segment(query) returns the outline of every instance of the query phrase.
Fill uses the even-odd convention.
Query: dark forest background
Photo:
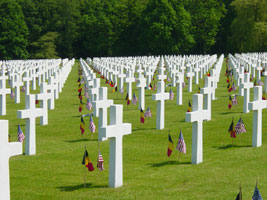
[[[17,59],[66,57],[71,58],[103,56],[127,56],[173,54],[202,54],[244,52],[260,52],[267,51],[267,0],[0,0],[0,60]]]

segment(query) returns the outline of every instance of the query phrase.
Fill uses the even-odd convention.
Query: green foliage
[[[36,46],[27,44],[34,44],[43,36],[50,32],[57,32],[59,36],[55,44],[59,57],[116,56],[129,56],[153,54],[193,54],[239,52],[244,51],[267,51],[266,0],[149,0],[44,0],[4,0],[0,2],[3,8],[4,4],[14,5],[7,9],[1,9],[2,22],[0,31],[1,41],[1,57],[10,59],[25,58],[29,55],[36,55]],[[16,6],[18,12],[14,12]]]
[[[240,52],[264,51],[267,51],[267,11],[266,13],[267,7],[267,0],[235,0],[232,4],[236,11],[237,15],[233,22],[231,26],[232,35],[229,39],[234,48],[235,51]]]
[[[153,54],[167,54],[182,53],[189,52],[190,48],[194,42],[193,36],[190,31],[191,21],[190,15],[184,8],[182,3],[178,4],[176,3],[174,8],[172,3],[166,0],[150,0],[140,19],[141,19],[139,26],[140,33],[139,38],[140,51],[144,54],[148,53]]]
[[[56,47],[55,42],[59,35],[57,32],[49,32],[39,38],[36,42],[34,42],[30,45],[32,45],[33,52],[34,51],[31,57],[35,59],[47,59],[58,58],[58,55],[56,51]]]
[[[27,37],[28,35],[28,29],[26,25],[24,20],[24,16],[20,6],[19,5],[15,0],[1,0],[0,3],[0,59],[23,59],[27,58],[28,54],[27,50],[26,50],[28,43]]]

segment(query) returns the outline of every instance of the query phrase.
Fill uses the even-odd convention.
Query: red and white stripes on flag
[[[132,102],[135,106],[138,100],[135,94],[134,92]]]
[[[245,126],[241,117],[235,127],[235,130],[236,134],[245,133],[246,131]]]
[[[178,151],[184,154],[186,154],[186,146],[181,130],[180,133],[178,141],[176,148]]]
[[[98,167],[99,171],[103,171],[104,169],[103,162],[104,162],[103,158],[101,154],[101,152],[99,152],[99,154],[97,164],[97,169]]]
[[[172,89],[170,89],[169,94],[169,99],[172,100],[174,99],[174,91],[173,93]]]
[[[90,121],[89,128],[92,133],[94,133],[96,130],[96,128],[91,114],[90,119]]]
[[[236,94],[232,100],[232,105],[237,105],[238,103]]]
[[[18,140],[19,142],[23,142],[25,138],[25,137],[19,124],[18,126]]]

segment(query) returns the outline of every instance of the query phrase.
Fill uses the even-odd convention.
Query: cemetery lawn
[[[85,134],[81,135],[79,127],[81,113],[78,112],[79,102],[77,89],[78,67],[78,62],[76,62],[59,97],[55,102],[55,110],[49,110],[48,126],[41,126],[39,117],[36,122],[37,156],[15,156],[10,159],[11,200],[27,200],[34,199],[38,200],[115,199],[169,199],[194,200],[198,199],[213,200],[235,199],[241,182],[243,194],[243,199],[251,199],[257,178],[259,178],[259,189],[263,197],[267,199],[267,110],[263,110],[263,145],[259,148],[252,148],[252,123],[253,113],[242,114],[243,106],[243,97],[238,97],[238,104],[228,111],[228,93],[226,89],[225,62],[221,72],[220,81],[216,90],[217,100],[212,101],[212,120],[203,123],[203,163],[196,165],[191,165],[191,146],[192,124],[184,121],[189,99],[192,103],[192,95],[197,92],[198,86],[194,84],[192,93],[187,93],[187,85],[183,90],[183,106],[176,106],[176,88],[172,88],[175,93],[175,100],[165,102],[165,130],[156,130],[156,102],[152,100],[152,95],[155,91],[146,90],[145,106],[151,108],[152,118],[146,119],[144,124],[140,123],[140,113],[137,106],[132,104],[127,107],[125,99],[126,94],[112,93],[112,89],[101,80],[101,86],[108,86],[108,99],[114,99],[116,104],[123,104],[124,113],[123,118],[125,122],[132,123],[132,134],[124,136],[123,143],[123,187],[115,189],[108,187],[109,161],[109,141],[100,142],[100,149],[104,159],[104,172],[99,172],[96,166],[98,152],[97,131],[92,137],[89,128],[89,117],[85,118],[86,126]],[[8,96],[7,101],[7,115],[0,118],[9,120],[9,131],[12,141],[17,141],[17,125],[21,124],[22,129],[25,134],[25,120],[17,119],[16,110],[25,108],[24,101],[24,93],[21,93],[21,104],[16,104]],[[168,133],[169,131],[176,148],[180,128],[186,141],[187,155],[181,155],[181,162],[179,162],[179,153],[175,148],[170,158],[167,157]],[[228,131],[232,118],[236,124],[241,115],[243,119],[248,133],[240,134],[233,142]],[[81,164],[83,156],[85,144],[95,168],[93,172],[86,171],[86,188],[84,188],[84,177],[85,167]],[[84,104],[82,114],[89,113]],[[138,97],[138,90],[133,83],[134,91]],[[96,127],[98,127],[98,119],[94,117]],[[203,87],[203,78],[199,85]],[[36,94],[39,90],[30,92]],[[251,99],[253,99],[253,94],[251,89]],[[126,92],[126,83],[124,87]]]

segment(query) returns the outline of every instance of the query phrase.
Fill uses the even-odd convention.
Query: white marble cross
[[[129,123],[123,123],[123,106],[121,105],[113,105],[111,106],[110,107],[110,125],[99,128],[99,131],[100,141],[102,141],[102,138],[110,138],[110,143],[109,148],[110,146],[109,161],[109,187],[117,188],[123,185],[123,170],[122,163],[123,165],[122,152],[122,140],[124,135],[132,134],[131,133],[131,124]]]
[[[20,119],[26,119],[26,134],[25,153],[27,155],[35,155],[36,153],[36,133],[35,135],[36,129],[35,131],[36,127],[35,121],[36,123],[36,117],[40,117],[43,116],[43,112],[44,112],[42,108],[35,108],[35,99],[36,101],[35,95],[26,95],[25,98],[25,110],[18,110],[17,113],[17,117]]]
[[[88,89],[89,91],[89,93],[91,97],[91,102],[97,101],[99,98],[99,92],[100,84],[100,80],[99,78],[95,78],[93,81],[93,87]],[[94,114],[96,118],[97,117],[99,116],[98,111],[97,109]]]
[[[205,81],[204,88],[201,88],[201,94],[205,95],[204,96],[204,109],[207,110],[208,110],[209,116],[208,114],[208,119],[207,119],[208,121],[211,120],[211,103],[212,89],[211,85],[212,79],[211,77],[205,77]]]
[[[141,107],[144,111],[145,107],[145,94],[146,80],[142,74],[138,79],[137,82],[136,87],[140,88],[139,89],[139,110],[141,110]]]
[[[258,65],[256,68],[256,79],[258,83],[261,79],[261,74],[262,66],[261,68],[260,61]]]
[[[10,186],[9,167],[9,158],[16,155],[21,155],[22,153],[22,143],[18,142],[14,142],[10,143],[8,141],[8,120],[0,120],[0,196],[1,200],[10,200]]]
[[[127,76],[124,74],[124,70],[122,66],[120,69],[120,72],[118,76],[119,78],[119,85],[118,90],[121,91],[124,85],[124,78]]]
[[[254,147],[258,147],[262,145],[262,110],[266,108],[267,108],[267,100],[262,100],[262,86],[255,86],[254,89],[254,101],[250,102],[249,102],[248,106],[249,110],[253,110],[253,129],[252,146]]]
[[[159,130],[164,129],[165,123],[165,100],[169,99],[169,93],[166,93],[165,90],[165,86],[164,81],[158,81],[157,84],[157,92],[156,94],[152,94],[152,100],[158,101],[157,102],[157,121],[156,128]]]
[[[129,100],[132,100],[132,83],[135,82],[135,79],[132,75],[132,71],[129,69],[127,72],[127,76],[125,81],[127,84],[127,91],[129,98]]]
[[[193,122],[192,127],[192,164],[198,164],[202,162],[203,162],[203,120],[208,120],[209,118],[209,114],[207,110],[203,110],[203,95],[201,94],[194,94],[193,97],[193,105],[192,112],[186,112],[186,122]]]
[[[99,90],[99,97],[98,101],[95,101],[91,104],[93,104],[94,115],[95,115],[97,110],[99,110],[99,123],[98,128],[103,127],[107,125],[107,110],[112,104],[113,106],[113,100],[107,99],[107,87],[100,87]]]
[[[267,91],[267,61],[264,61],[263,64],[265,71],[263,72],[264,80],[264,93],[266,93]]]
[[[177,95],[176,104],[178,105],[182,105],[183,93],[182,88],[183,90],[183,85],[182,87],[184,80],[184,74],[181,72],[180,71],[177,75],[177,83],[176,81],[177,85]]]
[[[243,113],[247,113],[249,112],[248,105],[249,101],[250,103],[250,88],[254,87],[253,86],[253,84],[254,83],[250,82],[250,73],[245,73],[244,80],[244,82],[240,84],[240,86],[244,91],[244,96],[243,109]]]
[[[21,80],[21,76],[18,74],[16,74],[15,77],[15,79],[12,84],[12,87],[15,88],[15,103],[18,104],[20,103],[20,87],[23,86],[23,82]]]
[[[25,95],[29,95],[30,93],[30,83],[32,79],[29,75],[29,72],[27,71],[26,70],[25,75],[23,78],[23,81],[26,82]]]
[[[192,71],[192,68],[189,66],[187,66],[187,71],[186,76],[188,79],[188,92],[192,92],[192,81],[194,74]]]
[[[48,108],[47,103],[48,105],[48,100],[52,100],[53,96],[53,94],[52,93],[48,93],[47,90],[47,84],[48,83],[44,82],[42,84],[41,82],[40,90],[40,94],[37,94],[36,97],[37,100],[40,100],[40,107],[43,109],[44,113],[43,111],[43,116],[40,117],[40,125],[47,125],[48,123]]]
[[[11,90],[8,88],[6,88],[6,79],[9,78],[5,75],[5,71],[3,67],[2,76],[0,76],[0,115],[6,115],[6,95],[11,93]]]
[[[239,93],[240,96],[244,96],[244,90],[241,86],[240,88],[240,85],[242,85],[244,81],[244,67],[241,67],[240,72],[238,75],[239,85]]]
[[[200,68],[199,68],[197,63],[197,67],[194,68],[195,78],[195,84],[199,84],[199,74]]]

